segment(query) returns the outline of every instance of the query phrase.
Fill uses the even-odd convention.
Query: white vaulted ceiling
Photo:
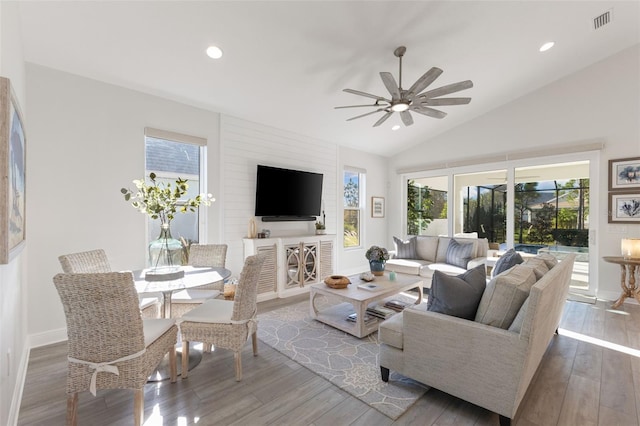
[[[36,64],[145,92],[300,134],[387,156],[419,143],[640,42],[640,3],[636,1],[413,1],[340,1],[148,1],[20,1],[25,60]],[[396,113],[379,128],[372,127],[379,114],[349,122],[345,119],[364,113],[367,109],[335,110],[334,106],[370,103],[365,98],[342,92],[344,87],[389,97],[378,73],[386,70],[398,78],[398,62],[392,51],[401,44],[408,48],[403,60],[403,86],[407,88],[433,65],[445,71],[430,88],[469,79],[475,86],[455,95],[473,97],[470,105],[438,107],[449,115],[441,120],[414,114],[414,126],[405,127]],[[610,9],[612,22],[594,31],[593,18]],[[208,58],[204,52],[211,43],[220,46],[225,54],[219,61]],[[551,39],[557,44],[544,54],[537,51],[540,46]],[[395,123],[401,126],[397,131],[390,130]]]

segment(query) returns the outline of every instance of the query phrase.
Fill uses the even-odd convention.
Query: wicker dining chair
[[[59,256],[58,259],[62,267],[64,273],[97,273],[112,272],[106,253],[102,248],[88,251],[69,254]],[[139,306],[143,319],[155,318],[159,317],[161,304],[159,297],[149,296],[139,296]]]
[[[224,281],[221,281],[193,288],[179,291],[172,294],[172,300],[171,317],[178,318],[182,316],[187,312],[199,306],[207,300],[216,298],[223,292],[224,286]],[[196,267],[225,267],[226,262],[227,244],[191,244],[189,250],[189,265]]]
[[[234,354],[236,375],[236,380],[240,381],[242,377],[241,350],[251,335],[254,356],[257,356],[257,302],[258,282],[263,264],[265,259],[263,255],[254,255],[246,258],[233,301],[218,299],[209,300],[184,315],[180,322],[182,345],[182,379],[188,378],[187,367],[190,341],[201,342],[206,345],[232,350]]]
[[[68,345],[67,404],[67,425],[77,425],[78,393],[89,390],[95,397],[97,389],[134,389],[134,425],[141,425],[144,417],[144,384],[168,352],[169,356],[171,383],[177,380],[175,347],[178,329],[173,319],[142,319],[138,304],[138,297],[131,272],[108,272],[104,273],[57,274],[53,280],[63,305],[67,325]]]

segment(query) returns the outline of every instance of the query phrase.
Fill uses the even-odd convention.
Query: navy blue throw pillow
[[[509,269],[518,264],[523,263],[523,259],[519,253],[515,251],[515,249],[511,248],[503,255],[498,259],[492,271],[492,276],[495,276]]]

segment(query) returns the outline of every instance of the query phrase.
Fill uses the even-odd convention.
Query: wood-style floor
[[[147,384],[145,392],[145,425],[258,425],[265,424],[288,425],[461,425],[498,425],[498,415],[434,389],[430,390],[395,422],[261,342],[258,357],[253,358],[250,344],[246,345],[243,355],[243,381],[235,382],[233,356],[229,351],[219,350],[204,355],[203,362],[193,370],[188,379],[172,384],[165,382]],[[638,425],[640,412],[640,306],[626,304],[617,310],[609,310],[609,303],[599,301],[596,305],[567,301],[559,335],[554,337],[513,424],[520,426],[543,425]],[[31,353],[18,421],[19,425],[63,425],[65,420],[66,343],[33,349]],[[80,425],[132,425],[133,396],[131,391],[118,391],[99,391],[96,398],[85,392],[80,397],[78,416]],[[282,304],[301,300],[294,298],[288,300],[263,302],[259,308],[263,312]]]

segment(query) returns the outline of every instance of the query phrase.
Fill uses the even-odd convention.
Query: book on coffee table
[[[376,291],[381,289],[382,287],[376,283],[370,282],[368,283],[359,284],[357,288],[362,289],[370,291]]]
[[[371,322],[376,320],[376,318],[375,317],[368,314],[365,314],[364,318],[364,322],[367,324],[371,323]],[[356,322],[357,320],[357,313],[353,313],[347,316],[347,320],[352,322]]]
[[[386,307],[378,305],[372,305],[374,306],[369,306],[366,311],[369,314],[379,318],[386,319],[387,319],[396,313],[396,311]]]
[[[403,310],[407,305],[407,303],[400,300],[397,300],[393,299],[395,300],[390,300],[385,303],[384,307],[391,309],[397,312],[399,312]]]

